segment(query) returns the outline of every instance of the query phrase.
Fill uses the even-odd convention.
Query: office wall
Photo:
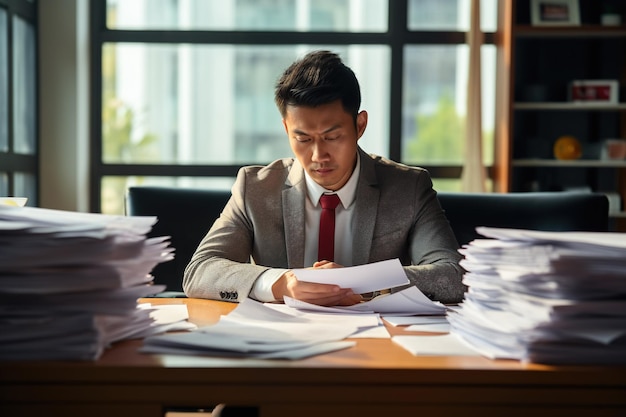
[[[40,206],[48,208],[82,211],[88,211],[89,111],[88,79],[89,69],[89,2],[82,0],[45,0],[38,2],[39,80],[39,127],[40,161]]]

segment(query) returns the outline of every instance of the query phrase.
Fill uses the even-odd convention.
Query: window
[[[100,0],[94,3],[92,13],[93,128],[91,202],[93,211],[123,214],[123,197],[127,186],[141,184],[198,187],[230,187],[240,165],[265,164],[275,159],[292,156],[273,98],[274,84],[284,68],[311,49],[329,49],[339,53],[360,79],[364,108],[370,114],[367,131],[359,143],[366,151],[428,168],[441,189],[458,187],[462,162],[462,136],[467,76],[465,33],[469,24],[469,0],[234,0],[220,3],[200,0]],[[492,117],[484,122],[486,138],[492,137],[495,55],[492,36],[488,36],[483,55],[486,69],[492,73],[485,83],[484,114]],[[495,28],[495,0],[483,0],[483,28],[487,33]]]
[[[34,206],[38,205],[37,157],[38,151],[36,118],[37,114],[36,85],[37,74],[36,51],[36,32],[35,28],[36,2],[12,0],[0,0],[0,196],[16,196],[28,198],[28,205]]]

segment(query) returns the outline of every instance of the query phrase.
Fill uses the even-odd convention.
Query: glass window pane
[[[101,182],[101,212],[107,214],[114,214],[121,215],[125,214],[125,198],[127,187],[136,186],[162,186],[186,188],[220,189],[230,190],[235,181],[235,177],[141,177],[105,176]]]
[[[409,30],[442,31],[466,31],[469,29],[471,0],[409,0],[408,7],[408,26]],[[487,32],[495,32],[497,25],[497,0],[481,0],[480,15],[481,13],[481,30]]]
[[[0,152],[4,152],[8,151],[8,61],[8,47],[7,42],[8,34],[7,15],[5,9],[0,8]]]
[[[8,173],[4,172],[0,172],[0,196],[9,196],[9,188]]]
[[[282,71],[300,56],[313,49],[330,49],[338,53],[355,72],[360,81],[363,99],[362,107],[370,113],[368,128],[360,143],[366,150],[387,156],[388,150],[390,49],[386,46],[368,45],[323,47],[290,46],[180,45],[130,44],[105,44],[103,51],[103,159],[105,163],[165,163],[240,164],[269,162],[274,159],[292,156],[279,113],[274,103],[274,86]]]
[[[36,117],[36,84],[35,31],[31,24],[14,15],[13,20],[13,107],[13,124],[14,152],[25,154],[35,154],[36,148],[35,121]]]
[[[269,31],[328,31],[351,32],[387,32],[387,0],[243,0],[221,1],[193,0],[107,0],[107,27],[114,29],[151,29],[162,30],[167,29]]]
[[[432,178],[433,184],[433,188],[439,192],[463,192],[461,179],[449,178]],[[492,189],[493,184],[491,179],[487,179],[485,187],[488,190]]]
[[[458,192],[462,191],[462,184],[461,179],[451,178],[432,178],[433,188],[439,192]]]
[[[468,47],[464,45],[412,45],[405,48],[402,131],[403,137],[403,162],[416,165],[451,164],[463,164],[468,71]],[[482,48],[482,78],[482,103],[483,151],[485,163],[491,164],[493,157],[493,143],[495,96],[495,46],[485,44]]]
[[[17,197],[27,197],[27,206],[38,206],[37,191],[37,181],[35,175],[30,173],[20,172],[16,172],[14,175],[14,191],[13,195]]]

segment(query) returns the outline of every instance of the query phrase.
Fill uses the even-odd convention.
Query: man
[[[337,268],[399,258],[410,281],[429,297],[446,304],[462,301],[465,287],[461,282],[462,272],[457,242],[432,187],[432,182],[426,170],[407,166],[366,153],[356,144],[367,127],[368,113],[360,108],[360,88],[355,75],[336,54],[326,51],[316,51],[295,62],[283,73],[276,86],[275,98],[295,158],[281,159],[264,166],[242,167],[232,190],[232,197],[197,249],[185,271],[183,285],[187,296],[235,301],[249,297],[262,301],[282,301],[285,296],[320,305],[349,305],[362,301],[362,296],[339,286],[298,281],[292,268]],[[334,251],[318,260],[318,240],[321,211],[319,200],[322,194],[337,194],[341,202],[335,210],[336,216]]]

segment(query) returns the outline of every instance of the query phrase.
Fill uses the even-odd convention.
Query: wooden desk
[[[167,355],[138,354],[139,340],[121,342],[112,347],[96,362],[53,361],[18,363],[0,363],[0,416],[13,417],[26,416],[161,417],[166,409],[185,407],[211,407],[221,402],[259,407],[260,416],[304,417],[309,416],[417,416],[426,412],[431,416],[518,416],[626,416],[626,367],[550,366],[503,360],[494,361],[479,357],[415,357],[389,340],[357,339],[357,347],[299,361],[236,359]],[[188,305],[192,321],[200,325],[215,323],[221,313],[228,313],[235,305],[215,301],[186,299],[150,299],[155,303],[184,303]]]

